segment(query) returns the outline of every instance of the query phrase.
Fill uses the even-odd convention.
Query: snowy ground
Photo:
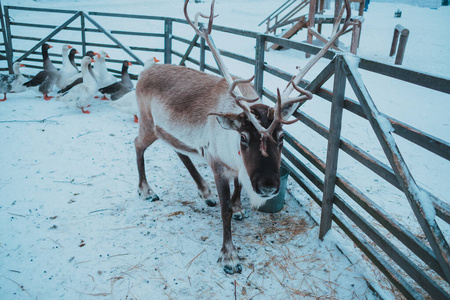
[[[251,215],[243,222],[233,222],[234,240],[244,264],[243,274],[225,275],[217,261],[222,239],[222,230],[219,207],[207,207],[199,198],[192,180],[173,151],[164,144],[158,142],[147,154],[147,166],[150,181],[163,201],[150,203],[139,200],[136,190],[137,178],[133,141],[138,128],[129,116],[123,116],[105,102],[95,101],[91,107],[92,115],[81,115],[78,110],[56,101],[45,102],[30,92],[11,96],[2,106],[1,120],[2,148],[1,208],[0,212],[2,244],[0,291],[3,299],[73,299],[104,295],[114,299],[183,298],[231,298],[235,293],[244,300],[257,295],[270,298],[308,297],[371,298],[359,267],[352,264],[332,245],[318,241],[318,226],[311,221],[293,198],[289,196],[283,211],[277,214],[268,214],[251,210],[246,200],[244,204]],[[198,166],[212,186],[213,177],[206,165],[200,162]]]
[[[149,182],[164,201],[150,203],[140,200],[136,193],[137,175],[133,142],[138,127],[129,116],[115,110],[105,102],[93,100],[90,115],[83,115],[74,107],[55,101],[44,101],[31,91],[19,94],[9,94],[7,102],[0,102],[0,229],[0,294],[2,299],[86,299],[104,296],[111,299],[214,298],[267,299],[306,298],[366,299],[374,298],[363,277],[377,287],[374,278],[381,279],[379,292],[390,298],[390,286],[373,271],[357,253],[350,253],[352,263],[335,248],[334,241],[341,241],[341,248],[349,249],[337,231],[325,243],[318,240],[318,227],[307,213],[318,209],[309,206],[310,198],[291,181],[285,207],[279,214],[267,214],[251,210],[244,200],[250,218],[241,222],[233,221],[234,242],[243,261],[243,274],[225,275],[217,261],[222,239],[220,209],[208,207],[199,199],[195,185],[175,154],[164,144],[157,142],[146,153]],[[404,62],[406,67],[448,77],[450,66],[450,41],[446,36],[450,21],[450,10],[447,6],[434,10],[398,4],[372,2],[365,17],[359,55],[392,64],[393,58],[387,57],[395,24],[400,23],[411,30]],[[363,72],[363,78],[374,100],[381,111],[447,141],[450,137],[448,112],[450,108],[448,95],[417,88],[404,83]],[[122,1],[18,1],[2,1],[2,5],[16,5],[130,13],[182,17],[182,1],[149,1],[133,0],[124,5]],[[353,162],[342,155],[338,172],[355,182],[384,208],[419,235],[411,210],[400,193],[392,190],[354,166]],[[398,138],[406,160],[419,183],[448,203],[450,164]],[[262,32],[264,28],[256,25],[284,1],[218,1],[217,10],[220,14],[217,24]],[[383,161],[383,154],[365,122],[346,115],[343,134]],[[267,61],[293,73],[296,65],[304,65],[304,56],[292,51],[266,53]],[[292,130],[324,159],[327,143],[299,125]],[[318,98],[302,108],[328,126],[329,103]],[[214,187],[211,171],[203,162],[197,160],[197,167]],[[245,77],[251,70],[232,65],[232,71]],[[219,47],[235,49],[233,43],[226,43],[218,36],[215,40]],[[393,14],[399,7],[403,12],[402,19],[394,19]],[[245,54],[251,58],[254,48],[243,45]],[[442,224],[445,235],[450,234],[450,229]],[[296,40],[304,40],[300,33]]]

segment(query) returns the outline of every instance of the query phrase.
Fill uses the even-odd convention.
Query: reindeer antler
[[[235,100],[238,106],[242,108],[244,112],[250,121],[255,127],[259,132],[264,132],[266,129],[257,121],[255,117],[251,112],[248,103],[256,102],[259,98],[254,99],[250,99],[243,96],[238,86],[238,83],[247,83],[253,80],[254,76],[251,78],[246,80],[240,79],[233,80],[216,47],[210,35],[212,28],[214,16],[214,8],[215,0],[212,1],[211,6],[210,14],[209,16],[199,13],[196,14],[196,19],[195,23],[190,19],[187,12],[187,7],[190,0],[186,0],[184,6],[184,14],[187,21],[194,29],[196,33],[200,36],[204,38],[210,49],[224,78],[225,78],[228,83],[230,87],[228,91]],[[200,16],[209,19],[208,26],[209,27],[200,29],[198,26],[198,17]],[[238,87],[238,89],[234,88]]]
[[[228,91],[235,100],[237,105],[242,108],[245,114],[261,135],[261,149],[265,149],[265,141],[268,137],[272,142],[275,142],[271,134],[278,124],[292,124],[298,120],[288,121],[288,119],[298,107],[292,108],[290,113],[283,115],[283,107],[290,107],[303,101],[312,99],[312,93],[298,86],[298,85],[305,75],[312,67],[328,50],[338,37],[344,33],[347,28],[351,24],[350,20],[351,12],[349,0],[344,0],[344,5],[340,12],[339,19],[342,15],[345,8],[347,15],[343,27],[337,32],[333,31],[333,35],[329,41],[307,65],[299,71],[297,75],[293,77],[281,95],[277,88],[277,102],[274,109],[274,120],[267,129],[263,127],[251,112],[249,105],[260,98],[252,99],[243,97],[238,85],[240,83],[248,83],[252,81],[254,77],[247,79],[233,79],[223,61],[210,35],[212,29],[214,16],[214,8],[215,0],[212,1],[211,6],[210,15],[208,16],[198,12],[195,17],[195,23],[190,19],[187,12],[187,7],[190,0],[186,0],[184,7],[184,14],[187,21],[193,28],[198,35],[204,38],[212,53],[223,76],[230,86]],[[210,19],[207,28],[197,26],[199,17]],[[289,96],[294,89],[300,93],[300,96],[291,98]]]

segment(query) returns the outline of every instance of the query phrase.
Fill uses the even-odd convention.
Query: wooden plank
[[[347,180],[339,174],[337,176],[337,185],[359,205],[390,232],[400,241],[419,257],[441,276],[444,278],[442,269],[439,264],[434,255],[426,245],[401,224],[394,219],[393,219],[379,206],[367,197]],[[311,163],[321,172],[325,174],[325,163],[304,145],[287,132],[285,132],[285,141],[290,145]]]
[[[200,61],[199,63],[200,71],[204,71],[205,69],[205,51],[206,47],[205,40],[202,36],[200,43]]]
[[[166,18],[164,27],[165,29],[164,34],[165,32],[164,43],[164,63],[167,64],[171,64],[172,48],[172,32],[173,24],[171,19],[170,18]]]
[[[188,58],[190,54],[197,42],[200,36],[197,34],[195,34],[194,37],[188,47],[179,64],[184,66],[185,64],[186,59]]]
[[[344,104],[346,78],[342,68],[342,56],[338,56],[335,60],[334,91],[330,119],[329,134],[327,150],[327,154],[325,176],[325,184],[323,192],[323,199],[319,237],[322,240],[331,227],[331,220],[333,205],[335,185],[336,185],[336,174],[338,161],[338,157],[342,119]]]
[[[163,38],[165,34],[157,33],[152,33],[142,32],[130,31],[114,30],[110,30],[111,34],[124,35],[140,36],[149,37],[158,37]],[[12,26],[26,27],[37,28],[46,28],[53,29],[57,27],[56,25],[36,24],[31,23],[15,22],[10,22],[11,27]],[[67,26],[69,27],[64,28],[65,31],[81,31],[83,30],[79,27],[73,27]],[[93,28],[85,28],[85,32],[96,32],[100,33],[101,31],[99,29]]]
[[[9,22],[7,23],[8,27],[5,27],[5,19],[3,13],[3,9],[0,1],[0,14],[1,28],[3,40],[2,46],[6,47],[5,48],[5,52],[6,56],[2,56],[2,59],[6,59],[7,60],[8,70],[10,74],[14,73],[12,61],[12,56],[9,50],[10,46],[10,35],[6,33],[8,32],[6,31],[10,32],[10,26]],[[9,18],[9,14],[7,14],[8,20]]]
[[[79,12],[80,11],[75,10],[71,10],[55,9],[42,8],[34,7],[13,6],[12,6],[5,6],[5,9],[14,10],[28,11],[37,12],[47,12],[54,13],[71,14],[75,14]]]
[[[27,57],[37,49],[43,44],[49,40],[63,29],[66,27],[80,16],[81,14],[82,13],[78,12],[71,17],[62,24],[55,29],[55,30],[45,37],[39,40],[39,42],[28,51],[16,60],[17,61],[21,61]]]
[[[83,15],[81,13],[80,18],[80,26],[81,34],[82,48],[81,52],[84,57],[86,53],[86,34],[85,19]]]
[[[385,114],[381,112],[381,115],[389,119],[394,129],[394,133],[406,139],[411,142],[416,144],[425,149],[450,161],[450,143],[426,133]],[[367,119],[360,105],[352,99],[346,98],[344,106],[345,109],[363,118]],[[323,88],[314,92],[312,92],[324,99],[331,102],[332,92],[329,90]]]
[[[166,18],[167,17],[153,16],[144,15],[130,14],[113,13],[107,12],[97,12],[89,11],[88,13],[89,15],[104,16],[108,17],[125,18],[140,19],[151,20],[155,20],[164,21]]]
[[[304,15],[298,22],[283,35],[282,38],[289,39],[293,36],[300,30],[306,27],[306,21]],[[271,47],[271,49],[275,50],[279,50],[282,46],[278,44],[273,44]]]
[[[407,82],[420,86],[428,88],[445,93],[450,94],[450,78],[435,75],[420,71],[414,70],[399,66],[395,65],[391,65],[369,60],[365,59],[361,59],[359,67],[360,69],[364,69],[370,71],[393,78],[395,78]]]
[[[88,21],[96,27],[105,35],[129,55],[134,59],[141,65],[143,66],[144,64],[140,58],[135,55],[131,50],[130,48],[125,46],[110,33],[102,27],[102,26],[89,16],[82,12],[81,12]]]
[[[347,77],[374,131],[397,178],[411,206],[413,211],[429,242],[444,272],[446,280],[450,282],[450,249],[439,227],[434,218],[432,220],[430,215],[428,205],[432,205],[430,200],[421,194],[422,190],[417,185],[401,155],[399,150],[391,133],[382,121],[386,119],[380,115],[380,114],[362,81],[356,66],[350,62],[345,61],[344,66]]]
[[[341,136],[340,148],[349,155],[391,184],[400,190],[402,189],[392,169],[364,151]],[[292,115],[297,118],[303,123],[326,139],[328,139],[328,128],[302,111],[297,111]],[[428,191],[422,188],[422,190],[433,202],[434,208],[435,206],[437,216],[449,224],[450,224],[450,206],[439,199]],[[265,89],[263,89],[263,95],[273,102],[276,102],[276,95]],[[314,93],[314,82],[308,86],[308,90]],[[362,110],[359,105],[348,99],[346,99],[346,104],[352,103],[358,106]],[[331,99],[332,92],[330,92],[329,94]],[[320,94],[324,92],[322,88]]]
[[[258,35],[256,40],[255,63],[255,72],[254,87],[260,98],[262,98],[262,92],[264,76],[264,68],[265,46],[265,36],[263,35]]]
[[[402,189],[393,170],[381,162],[346,139],[341,136],[340,149],[362,164],[376,174],[401,191]],[[305,113],[300,111],[296,111],[293,116],[299,119],[303,123],[326,139],[328,139],[329,135],[328,129],[322,124]],[[449,224],[450,224],[450,205],[448,205],[428,191],[422,188],[422,191],[431,199],[436,210],[436,215]],[[274,94],[271,95],[265,90],[265,96],[274,101]]]
[[[341,206],[340,209],[345,211],[352,220],[357,222],[371,238],[382,240],[381,244],[385,247],[385,252],[390,256],[395,251],[394,255],[406,269],[413,268],[414,276],[418,276],[425,282],[428,289],[435,289],[431,292],[440,296],[447,294],[438,286],[421,270],[416,266],[383,236],[378,232],[363,218],[357,214],[352,209],[348,210],[344,201],[337,196],[335,201]],[[385,276],[409,299],[424,299],[411,285],[407,283],[405,279],[367,242],[365,238],[361,237],[360,241],[365,244],[357,244],[360,248],[372,261]],[[299,170],[315,185],[320,189],[324,186],[320,178],[301,162],[287,149],[283,149],[283,153],[290,162]],[[311,188],[304,183],[300,184],[316,202],[322,207],[324,203],[320,200],[320,196]],[[334,210],[332,219],[340,228],[343,222],[345,222],[343,216],[337,217],[338,213]],[[296,172],[291,172],[290,176],[296,179]],[[373,250],[367,253],[368,248]],[[353,228],[349,223],[348,228]],[[313,197],[311,194],[315,194]]]
[[[318,32],[315,28],[311,27],[308,27],[308,33],[309,33],[317,37],[319,40],[325,44],[328,43],[328,40]],[[338,51],[344,52],[343,50],[334,45],[331,45],[331,49],[332,48]]]

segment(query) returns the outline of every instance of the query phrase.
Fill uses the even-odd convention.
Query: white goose
[[[75,76],[78,72],[77,68],[74,67],[71,62],[69,58],[69,51],[72,47],[69,45],[63,45],[62,48],[62,66],[60,70],[58,72],[58,78],[56,84],[59,89],[62,89],[72,82],[71,80],[73,76]]]
[[[22,92],[28,89],[24,86],[23,85],[27,80],[22,74],[20,70],[20,67],[25,67],[25,65],[24,65],[19,62],[15,62],[13,66],[13,70],[15,75],[16,75],[16,79],[13,81],[11,91],[9,92],[16,93]]]
[[[109,72],[108,72],[105,61],[110,56],[104,51],[99,51],[97,55],[97,58],[94,71],[95,73],[95,77],[96,77],[98,81],[98,85],[99,89],[110,85],[116,82],[117,82],[117,78]],[[108,100],[104,95],[102,99],[103,100]]]
[[[139,111],[136,98],[136,93],[134,89],[123,96],[119,99],[114,101],[111,101],[110,105],[115,108],[125,113],[134,115],[134,122],[138,124],[138,117]],[[144,68],[141,72],[149,68],[158,62],[160,61],[154,57],[151,59],[146,60],[144,64]]]
[[[95,61],[90,57],[85,55],[81,62],[81,71],[83,82],[75,86],[61,96],[58,96],[58,100],[65,101],[76,101],[77,108],[81,108],[82,112],[87,114],[91,112],[84,109],[89,106],[87,101],[91,100],[97,91],[97,84],[93,76],[89,71],[89,67],[90,63]]]

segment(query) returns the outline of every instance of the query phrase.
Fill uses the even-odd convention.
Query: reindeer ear
[[[269,120],[273,120],[275,116],[274,115],[274,109],[270,107],[267,112],[267,117]]]
[[[216,118],[221,127],[228,130],[236,130],[236,131],[240,128],[242,124],[238,115],[231,114],[227,114],[225,115],[216,115]]]

